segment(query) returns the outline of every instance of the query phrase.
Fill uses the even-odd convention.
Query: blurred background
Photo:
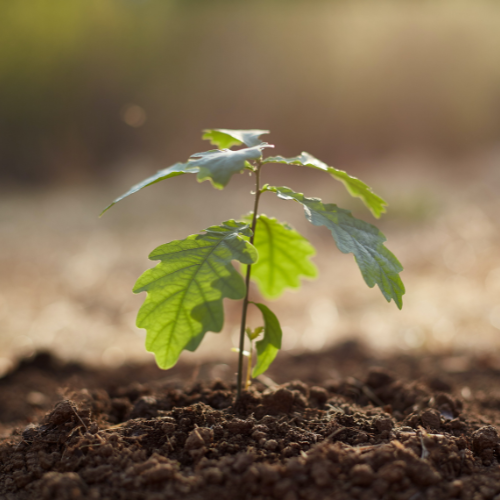
[[[261,210],[292,224],[317,246],[320,278],[270,304],[284,326],[284,348],[292,351],[317,350],[345,338],[362,338],[377,349],[432,350],[488,350],[500,348],[500,200],[500,4],[494,1],[468,0],[439,1],[275,0],[243,2],[186,0],[31,0],[0,3],[0,374],[8,371],[16,358],[47,348],[66,358],[116,366],[128,360],[151,359],[143,347],[145,333],[134,326],[136,313],[144,298],[130,293],[136,278],[151,265],[146,256],[156,246],[250,211],[252,181],[245,175],[235,176],[224,192],[182,176],[153,186],[121,202],[99,221],[98,214],[113,199],[153,172],[212,147],[200,139],[203,128],[259,128],[273,131],[267,138],[281,155],[292,156],[305,151],[368,182],[389,204],[389,212],[377,224],[388,237],[387,245],[402,261],[407,292],[402,312],[364,284],[352,256],[339,253],[326,229],[309,226],[298,206],[266,196]],[[350,200],[341,185],[317,172],[297,167],[269,166],[263,181],[287,186],[350,209],[361,219],[376,222],[358,200]],[[241,304],[226,303],[226,329],[217,337],[210,333],[198,353],[184,356],[231,358]]]

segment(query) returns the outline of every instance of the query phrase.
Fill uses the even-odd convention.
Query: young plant
[[[239,399],[242,388],[245,331],[250,341],[248,372],[252,365],[252,343],[262,333],[262,338],[256,342],[257,360],[251,373],[254,378],[265,372],[276,356],[281,346],[282,331],[277,317],[266,305],[249,301],[249,285],[252,278],[264,298],[277,298],[286,288],[299,288],[301,277],[315,278],[317,271],[310,259],[316,251],[308,241],[288,225],[258,212],[261,194],[273,193],[282,199],[296,202],[304,207],[306,219],[314,225],[328,227],[341,253],[352,253],[366,283],[370,288],[377,284],[388,303],[392,298],[400,310],[405,289],[399,275],[403,268],[395,256],[384,246],[385,236],[373,225],[353,217],[349,211],[316,198],[310,198],[287,187],[272,186],[261,183],[262,169],[269,164],[277,163],[307,167],[322,171],[343,183],[350,194],[361,199],[377,219],[384,212],[387,204],[362,181],[324,163],[307,153],[291,158],[279,156],[263,157],[263,150],[275,147],[260,140],[260,136],[270,132],[263,130],[242,130],[212,129],[204,131],[203,139],[209,139],[218,149],[192,155],[188,161],[171,166],[146,179],[112,202],[101,214],[126,197],[157,182],[184,174],[196,174],[198,181],[210,180],[215,188],[224,189],[234,174],[248,170],[255,178],[254,207],[250,215],[207,228],[203,234],[196,234],[159,246],[149,255],[149,259],[160,261],[155,267],[144,272],[135,285],[133,292],[147,292],[147,297],[138,314],[137,326],[147,330],[146,349],[154,353],[159,367],[169,369],[176,363],[183,350],[195,351],[207,332],[220,332],[224,323],[223,298],[243,299],[240,332],[237,392]],[[254,304],[262,313],[264,325],[254,330],[246,329],[248,304]],[[233,268],[232,260],[239,260],[244,277]],[[245,145],[235,150],[229,148]]]

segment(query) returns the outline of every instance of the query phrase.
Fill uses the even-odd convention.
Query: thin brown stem
[[[237,400],[239,400],[241,396],[242,381],[243,375],[243,357],[245,333],[247,312],[249,300],[249,291],[251,271],[251,265],[247,265],[245,282],[246,288],[246,293],[243,301],[241,322],[239,350],[237,383]],[[250,238],[250,243],[253,244],[255,235],[256,224],[257,220],[258,206],[261,193],[260,188],[260,172],[262,164],[258,162],[255,172],[256,178],[256,187],[254,205],[252,222],[251,226],[252,234]]]

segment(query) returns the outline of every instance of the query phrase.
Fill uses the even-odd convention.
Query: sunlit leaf
[[[166,179],[189,173],[198,173],[198,181],[210,179],[215,187],[221,189],[226,186],[233,174],[240,172],[244,169],[248,162],[262,158],[262,149],[266,147],[274,147],[259,140],[258,136],[269,132],[264,130],[236,130],[214,129],[206,131],[203,137],[209,139],[223,150],[215,150],[194,154],[187,163],[177,163],[170,167],[163,169],[132,187],[125,193],[117,198],[101,212],[100,217],[115,204],[127,197],[146,187]],[[250,147],[235,151],[225,149],[233,145],[246,143]]]
[[[275,358],[281,346],[282,336],[282,332],[280,324],[275,314],[265,305],[258,303],[254,303],[260,310],[264,319],[264,335],[262,339],[256,342],[257,356],[257,362],[252,372],[252,377],[255,378],[264,373],[269,367]]]
[[[286,224],[282,224],[274,218],[270,218],[264,215],[260,215],[257,220],[255,234],[253,243],[259,254],[259,260],[252,267],[251,277],[257,284],[262,295],[267,298],[275,298],[281,295],[286,288],[299,288],[301,276],[315,279],[317,275],[317,268],[309,259],[315,255],[315,249],[303,236]]]
[[[387,204],[384,200],[373,192],[371,188],[358,178],[350,176],[346,172],[327,165],[308,153],[304,152],[300,155],[292,158],[285,158],[281,156],[272,157],[268,157],[263,160],[263,163],[280,163],[300,165],[313,168],[327,172],[335,178],[343,183],[350,194],[354,197],[360,198],[370,210],[375,217],[379,218],[381,214],[385,212]]]
[[[213,150],[192,155],[188,163],[191,168],[196,166],[199,170],[197,178],[201,181],[209,179],[216,188],[223,189],[228,183],[231,177],[236,173],[242,172],[247,163],[262,158],[262,149],[266,147],[274,147],[265,143],[261,145],[234,151],[229,149],[217,150]]]
[[[166,179],[189,173],[198,173],[199,169],[195,166],[191,165],[188,163],[177,163],[170,167],[160,170],[154,175],[146,179],[135,185],[122,195],[117,198],[101,212],[100,217],[115,204],[127,197],[146,187]]]
[[[266,190],[274,192],[281,198],[287,200],[295,200],[304,206],[306,217],[311,223],[317,226],[325,226],[330,230],[339,250],[344,253],[353,253],[367,286],[372,287],[377,284],[385,297],[389,302],[392,298],[401,310],[402,304],[402,296],[406,291],[399,275],[403,268],[397,259],[383,244],[386,240],[385,236],[375,226],[353,217],[350,211],[342,209],[333,204],[323,204],[320,199],[306,197],[301,193],[297,193],[286,187],[276,187],[268,186]]]
[[[146,346],[147,350],[155,354],[158,365],[162,368],[170,368],[175,364],[182,350],[196,348],[206,331],[220,332],[224,318],[222,303],[223,298],[240,299],[244,297],[246,289],[243,279],[230,262],[234,259],[246,264],[251,264],[257,260],[257,251],[242,236],[250,236],[251,232],[247,224],[230,220],[219,226],[213,226],[207,229],[205,234],[194,234],[183,240],[176,240],[156,248],[148,257],[152,260],[161,260],[159,264],[144,273],[138,280],[134,288],[135,293],[146,291],[148,295],[138,314],[136,326],[147,329]]]
[[[212,145],[213,144],[220,149],[225,149],[244,144],[249,147],[251,147],[263,144],[259,137],[264,134],[268,134],[269,130],[257,130],[259,129],[243,130],[217,129],[208,129],[204,131],[202,139],[210,140]]]

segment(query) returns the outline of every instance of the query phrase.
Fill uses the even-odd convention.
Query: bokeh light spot
[[[128,104],[122,108],[122,114],[121,112],[122,119],[126,124],[132,127],[137,128],[143,126],[146,121],[147,117],[145,110],[140,106],[133,104]]]

